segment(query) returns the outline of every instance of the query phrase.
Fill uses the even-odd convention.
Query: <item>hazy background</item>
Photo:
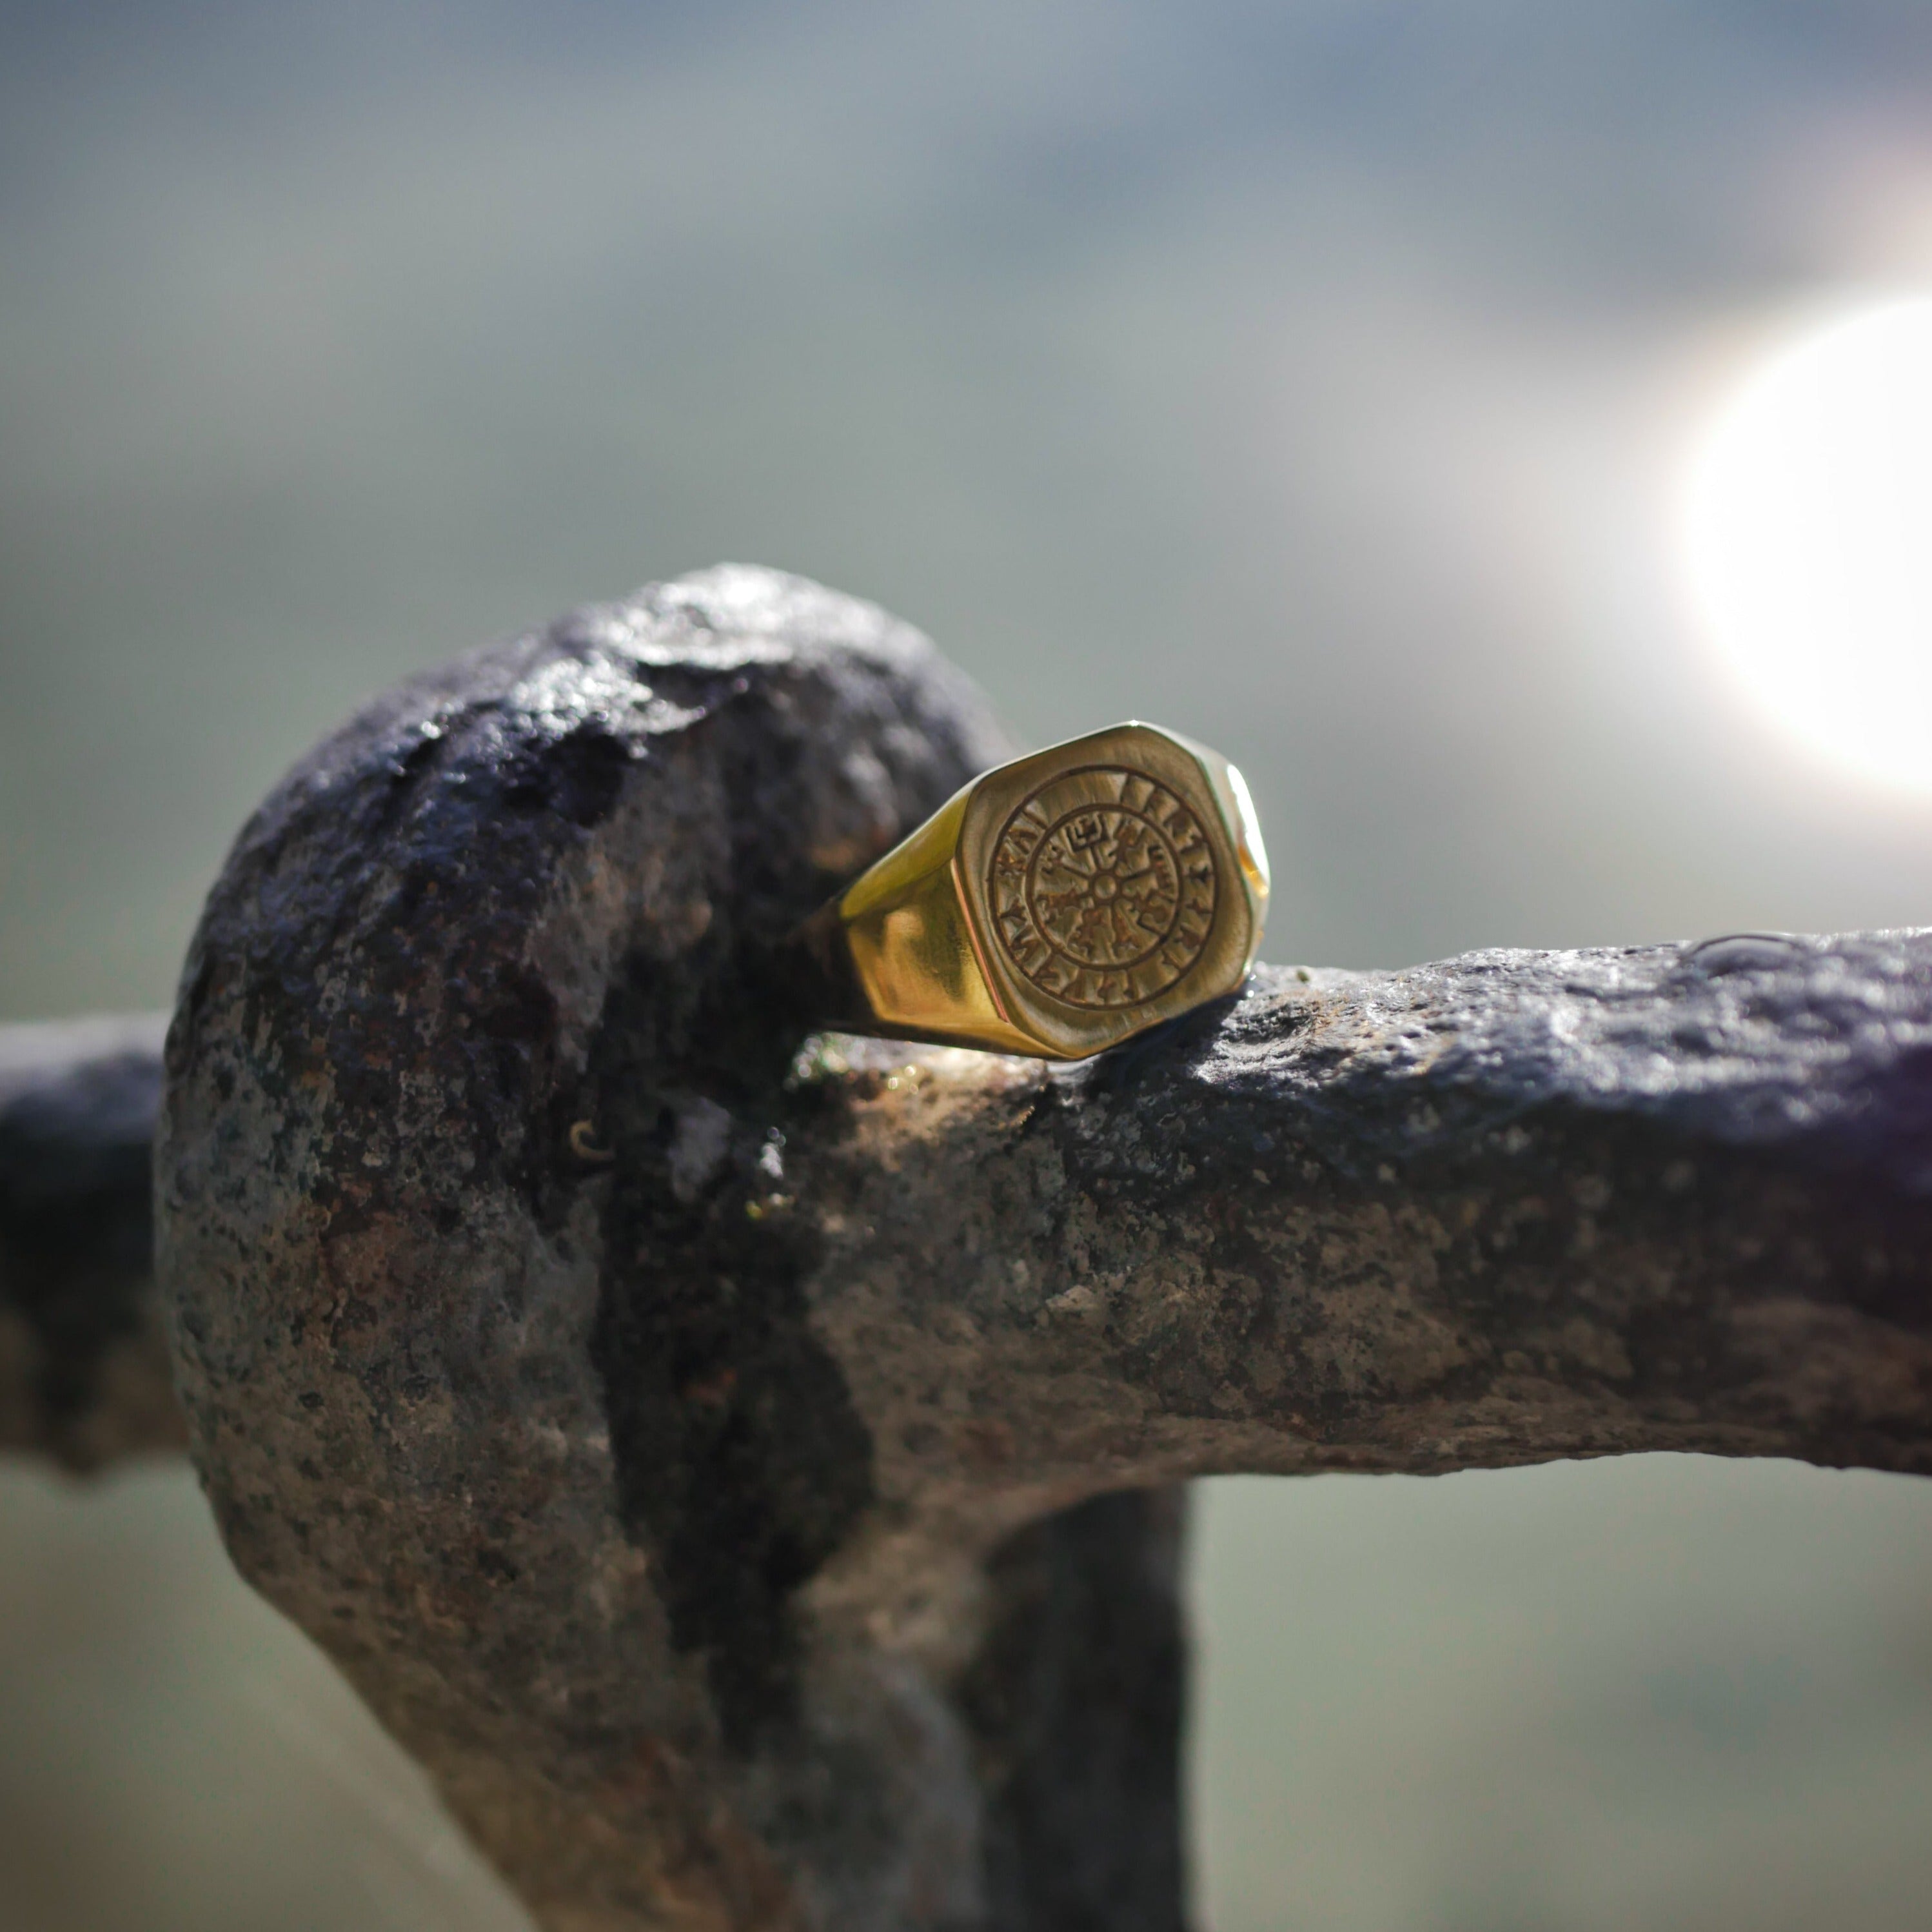
[[[622,4],[0,4],[0,1018],[164,1004],[199,898],[245,811],[307,743],[399,673],[578,602],[728,556],[782,565],[878,598],[932,632],[1030,742],[1138,713],[1202,736],[1248,770],[1279,868],[1270,957],[1392,964],[1491,943],[1553,945],[1932,920],[1932,800],[1862,788],[1791,748],[1734,686],[1688,618],[1670,544],[1672,481],[1700,412],[1791,318],[1846,290],[1932,286],[1932,8],[1920,0],[1010,0]],[[1468,1478],[1209,1485],[1196,1544],[1198,1895],[1210,1932],[1538,1932],[1635,1928],[1923,1932],[1932,1895],[1932,1484],[1664,1458]],[[190,1482],[162,1470],[75,1487],[0,1468],[0,1932],[502,1932],[520,1923],[314,1655],[227,1576]]]

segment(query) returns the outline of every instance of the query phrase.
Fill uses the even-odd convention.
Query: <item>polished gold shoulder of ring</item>
[[[820,1022],[843,1030],[1063,1060],[1082,1059],[1240,987],[1258,949],[1269,894],[1268,861],[1251,798],[1238,770],[1216,753],[1164,728],[1128,722],[1022,758],[982,774],[826,904],[795,936],[814,980]]]

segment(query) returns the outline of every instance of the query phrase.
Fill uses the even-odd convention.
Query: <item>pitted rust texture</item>
[[[900,1054],[890,1073],[807,1061],[836,1118],[793,1165],[796,1206],[832,1232],[814,1295],[876,1443],[880,1494],[930,1515],[940,1538],[1024,1482],[1055,1494],[1222,1471],[1440,1470],[1649,1449],[1694,1450],[1932,1472],[1932,1116],[1925,1105],[1932,1027],[1932,934],[1750,942],[1754,953],[1674,946],[1568,954],[1486,953],[1396,974],[1258,970],[1242,999],[1082,1067],[988,1075],[967,1055]]]
[[[242,1571],[334,1654],[548,1927],[1177,1930],[1178,1519],[1157,1487],[1211,1471],[1434,1470],[1660,1447],[1932,1467],[1930,934],[1483,956],[1396,974],[1262,970],[1246,992],[1076,1067],[803,1037],[782,939],[800,919],[1000,750],[976,699],[924,640],[872,608],[774,573],[730,568],[659,586],[464,660],[378,704],[304,762],[242,834],[185,970],[158,1160],[161,1267],[195,1456]]]
[[[242,833],[185,967],[159,1152],[162,1265],[195,1452],[228,1544],[244,1574],[330,1649],[544,1920],[554,1926],[975,1924],[984,1917],[974,1738],[944,1688],[910,1663],[814,1619],[802,1594],[869,1509],[872,1448],[805,1300],[811,1241],[743,1213],[742,1186],[778,1145],[797,1028],[776,949],[800,916],[1001,752],[978,698],[922,638],[874,608],[776,573],[729,568],[652,590],[467,658],[377,704],[299,766]]]

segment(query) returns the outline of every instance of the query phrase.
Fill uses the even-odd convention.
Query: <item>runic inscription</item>
[[[1171,792],[1141,772],[1120,767],[1094,767],[1061,775],[1039,790],[1010,818],[994,850],[987,883],[995,928],[1008,957],[1029,982],[1055,999],[1076,1007],[1117,1009],[1141,1005],[1175,984],[1201,956],[1212,930],[1218,883],[1214,848],[1192,813]]]

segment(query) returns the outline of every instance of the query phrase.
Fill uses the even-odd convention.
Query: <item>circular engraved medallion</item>
[[[1006,822],[990,860],[987,890],[998,936],[1012,964],[1036,988],[1066,1004],[1084,1008],[1122,1009],[1144,1004],[1176,983],[1202,955],[1212,928],[1218,885],[1214,848],[1192,812],[1170,791],[1141,772],[1109,766],[1065,772],[1040,787]]]

